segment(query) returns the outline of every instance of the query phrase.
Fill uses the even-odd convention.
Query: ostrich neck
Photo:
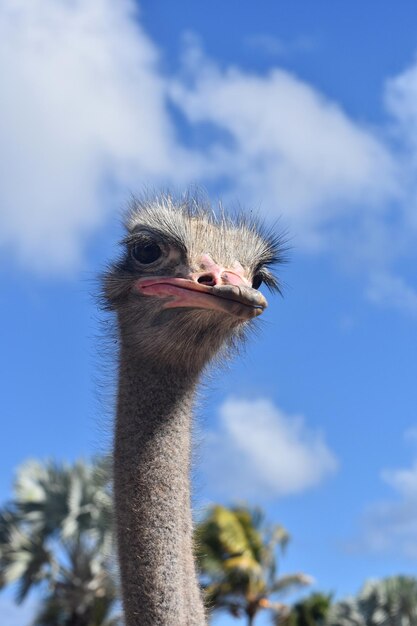
[[[122,346],[119,370],[119,384],[114,456],[114,481],[117,533],[122,589],[126,626],[203,626],[206,622],[195,569],[192,545],[192,524],[190,494],[190,460],[191,416],[197,376],[192,380],[184,373],[150,366],[136,357]]]

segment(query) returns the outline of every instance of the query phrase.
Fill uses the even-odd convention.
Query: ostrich
[[[272,289],[280,288],[269,267],[281,259],[280,239],[261,232],[255,223],[242,218],[216,217],[212,211],[195,200],[177,201],[168,196],[160,196],[151,201],[135,201],[127,217],[122,257],[109,268],[104,277],[104,295],[106,306],[116,312],[119,343],[117,413],[114,442],[114,485],[117,538],[123,602],[126,626],[203,626],[206,621],[193,555],[190,485],[191,418],[197,383],[206,377],[207,365],[232,345],[240,341],[254,318],[261,314],[268,303],[258,289],[263,282]]]

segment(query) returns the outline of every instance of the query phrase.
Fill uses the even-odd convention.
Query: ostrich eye
[[[148,242],[144,243],[139,243],[135,245],[132,249],[132,255],[134,259],[142,264],[150,264],[154,262],[160,258],[162,254],[162,250],[158,244],[154,242]]]
[[[259,289],[263,281],[263,280],[260,274],[256,274],[253,278],[252,283],[252,287],[255,289]]]

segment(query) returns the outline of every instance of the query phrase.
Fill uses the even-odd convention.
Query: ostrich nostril
[[[209,286],[215,286],[217,281],[214,275],[210,273],[208,273],[200,276],[197,281],[198,283]]]

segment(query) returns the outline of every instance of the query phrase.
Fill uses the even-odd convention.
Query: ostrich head
[[[223,215],[216,217],[209,207],[202,206],[194,200],[176,202],[168,196],[147,202],[134,202],[126,221],[126,235],[122,242],[123,254],[105,275],[104,293],[107,306],[117,312],[120,337],[123,345],[146,362],[198,371],[217,354],[224,345],[230,346],[242,337],[254,318],[260,315],[268,305],[265,297],[258,289],[263,282],[272,290],[279,290],[278,282],[271,272],[271,266],[282,259],[282,248],[279,238],[263,234],[256,224],[242,217],[232,219]]]

